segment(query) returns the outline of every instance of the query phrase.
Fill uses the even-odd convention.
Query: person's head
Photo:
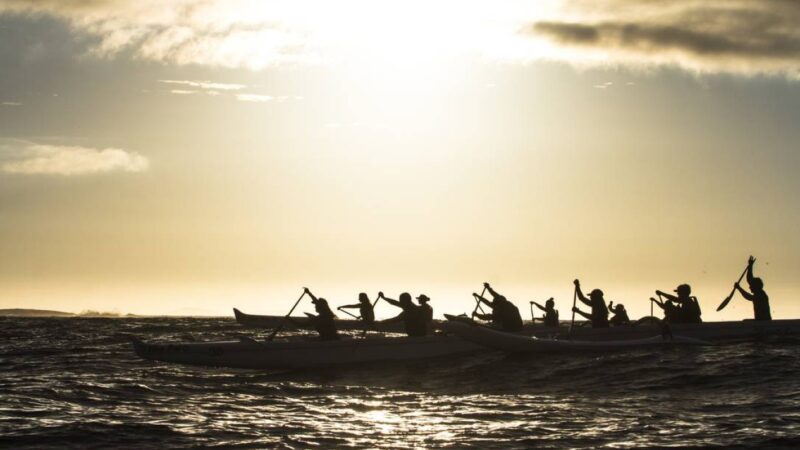
[[[614,307],[614,312],[618,314],[621,313],[625,312],[625,308],[624,305],[617,303]]]
[[[750,284],[751,291],[755,292],[762,291],[764,286],[763,281],[761,278],[755,277],[757,278],[753,278],[751,283]]]
[[[417,297],[418,303],[421,305],[426,304],[430,301],[429,297],[424,294],[421,294],[421,295]]]
[[[410,294],[406,292],[400,294],[399,298],[399,302],[403,304],[411,304],[412,302],[412,298]]]
[[[502,295],[496,295],[498,296],[494,297],[494,302],[501,303],[505,302],[508,300]]]
[[[546,301],[545,306],[546,309],[553,309],[554,307],[554,299],[551,298]]]
[[[690,285],[686,284],[681,284],[676,288],[674,292],[678,294],[678,296],[682,298],[686,298],[690,296],[691,294],[691,289]]]
[[[367,294],[362,292],[362,293],[359,294],[358,298],[360,303],[370,303],[370,300]]]
[[[319,313],[328,312],[330,311],[330,309],[326,299],[322,298],[317,298],[316,300],[312,300],[315,306],[315,310]]]
[[[598,289],[595,289],[590,292],[590,299],[595,301],[598,300],[603,301],[604,297],[604,294],[602,290]]]

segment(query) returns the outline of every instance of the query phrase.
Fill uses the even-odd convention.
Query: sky
[[[751,318],[752,306],[739,297],[721,313],[714,312],[753,253],[777,318],[799,317],[800,179],[800,3],[791,0],[663,1],[424,1],[86,0],[0,0],[0,306],[145,314],[230,314],[232,306],[254,313],[284,313],[306,286],[335,305],[355,302],[358,292],[429,294],[437,314],[471,311],[471,295],[487,280],[528,314],[528,301],[554,297],[563,317],[569,316],[574,278],[625,305],[632,316],[649,315],[652,292],[691,283],[708,321]],[[392,307],[380,305],[377,316],[393,315]]]

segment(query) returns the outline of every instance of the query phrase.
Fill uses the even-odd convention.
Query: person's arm
[[[382,293],[384,292],[379,292],[378,296],[390,304],[397,307],[402,307],[399,301],[397,300],[391,299],[387,297]]]
[[[574,282],[578,300],[579,300],[586,305],[591,307],[592,306],[590,301],[583,294],[581,289],[579,280],[575,279]]]
[[[488,300],[480,295],[476,293],[473,293],[474,297],[480,302],[485,304],[488,306],[493,308],[493,303]]]
[[[304,287],[305,294],[307,295],[315,302],[317,301],[317,297],[306,287]]]
[[[591,320],[592,318],[590,314],[585,313],[576,307],[573,307],[572,311],[573,311],[583,317],[588,320]]]
[[[676,301],[678,301],[678,297],[674,295],[658,290],[657,289],[656,294],[669,300]]]
[[[754,277],[753,272],[753,268],[755,260],[754,256],[750,256],[748,260],[747,275],[747,277],[748,285],[752,285]]]
[[[734,286],[742,296],[744,298],[749,301],[753,301],[755,297],[750,293],[746,291],[742,288],[738,282],[734,285]]]
[[[475,316],[476,317],[482,320],[487,321],[491,321],[493,318],[491,314],[488,314],[476,313]]]
[[[355,309],[360,307],[362,305],[359,303],[356,304],[346,305],[339,306],[337,309]]]
[[[650,300],[650,301],[654,303],[658,306],[663,310],[665,307],[663,302],[661,302],[655,298],[651,297]]]
[[[488,284],[490,283],[484,283],[484,287],[487,289],[490,294],[492,294],[493,298],[496,298],[499,294]]]
[[[545,312],[547,312],[546,308],[541,305],[538,303],[534,301],[530,301],[532,302],[530,303],[534,305],[542,311]]]

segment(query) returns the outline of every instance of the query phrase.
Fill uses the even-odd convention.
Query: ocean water
[[[173,341],[226,339],[243,334],[258,337],[259,333],[241,329],[230,319],[168,318],[93,319],[85,318],[45,319],[1,318],[0,323],[0,446],[11,448],[186,448],[211,446],[249,448],[608,448],[679,447],[800,448],[800,340],[784,340],[705,347],[622,352],[604,355],[510,356],[495,352],[436,361],[384,364],[308,371],[270,372],[182,366],[141,360],[133,352],[126,336]]]

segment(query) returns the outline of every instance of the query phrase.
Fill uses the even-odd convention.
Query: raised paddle
[[[272,341],[277,334],[277,333],[281,331],[289,317],[300,302],[306,294],[307,290],[304,288],[303,292],[288,313],[283,319],[275,330],[271,333],[267,339],[267,341]]]
[[[533,309],[533,305],[537,302],[531,301],[530,304],[531,322],[535,322],[535,318]],[[537,305],[538,307],[538,304]]]
[[[480,308],[481,313],[485,315],[485,312],[482,307],[481,305],[481,301],[479,297],[482,297],[484,296],[487,289],[486,285],[484,287],[480,295],[480,296],[475,298],[476,300],[476,306],[473,311],[471,315],[473,319],[476,313]]]
[[[736,293],[736,287],[734,286],[729,294],[722,302],[715,311],[720,311],[726,307]],[[746,274],[749,268],[751,263],[748,261],[748,265],[742,273],[739,278],[736,284],[740,283]],[[753,263],[756,261],[753,257]]]
[[[570,325],[569,330],[569,334],[570,340],[572,337],[572,331],[574,326],[575,318],[575,310],[577,302],[578,291],[578,287],[577,282],[574,290],[573,301],[572,316]]]

